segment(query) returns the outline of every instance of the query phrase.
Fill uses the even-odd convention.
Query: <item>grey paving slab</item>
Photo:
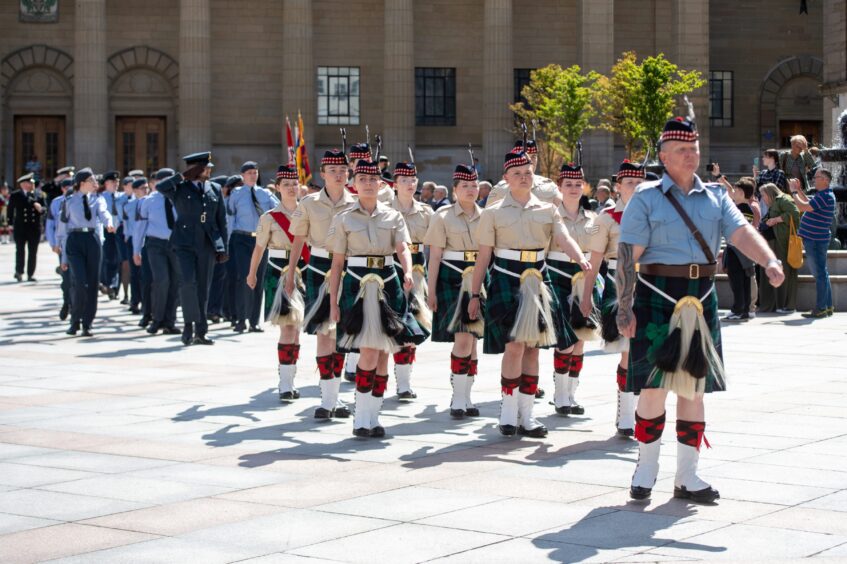
[[[57,520],[23,516],[4,513],[0,513],[0,535],[5,535],[11,533],[59,524],[62,522]]]
[[[98,478],[90,478],[43,486],[38,489],[54,492],[60,492],[79,495],[153,504],[171,503],[184,500],[210,496],[228,492],[234,488],[204,484],[195,484],[157,479],[148,479],[125,475],[116,476],[112,475]]]
[[[68,521],[84,519],[142,508],[145,504],[127,501],[31,489],[20,489],[8,492],[0,493],[0,512],[10,513],[18,515]]]
[[[374,561],[374,547],[379,547],[379,559],[386,562],[403,563],[411,563],[425,561],[506,540],[503,536],[477,532],[461,531],[414,524],[401,524],[389,528],[350,536],[309,546],[291,551],[296,554],[329,559],[336,559],[341,555],[346,562],[369,563]]]
[[[95,551],[83,554],[47,561],[56,564],[114,564],[118,563],[135,564],[169,564],[179,562],[201,562],[205,564],[222,564],[230,562],[240,562],[256,554],[251,550],[234,547],[225,543],[192,542],[176,538],[163,538]]]
[[[477,564],[524,562],[559,562],[564,563],[589,562],[607,562],[618,561],[632,554],[623,550],[613,550],[539,540],[517,538],[469,550],[445,557],[436,559],[431,562],[442,564],[458,564],[462,563]]]
[[[40,486],[98,476],[97,473],[45,467],[35,467],[23,464],[6,463],[0,462],[0,484],[18,488]]]

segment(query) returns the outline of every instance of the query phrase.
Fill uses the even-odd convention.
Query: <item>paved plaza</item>
[[[614,438],[616,357],[588,350],[579,396],[586,408],[585,417],[556,417],[546,399],[536,403],[536,413],[552,432],[546,440],[502,438],[495,427],[499,401],[499,357],[483,357],[475,395],[484,417],[455,423],[449,417],[448,345],[426,343],[419,351],[413,381],[419,399],[403,405],[387,394],[382,419],[389,435],[381,441],[352,438],[352,419],[320,424],[311,418],[318,396],[313,337],[304,339],[297,381],[303,396],[296,404],[281,406],[276,399],[276,332],[236,335],[220,324],[213,329],[214,347],[182,347],[178,336],[147,336],[123,306],[101,299],[94,339],[68,337],[57,315],[60,297],[55,255],[42,245],[37,283],[13,283],[11,244],[0,249],[0,562],[248,562],[252,563],[385,562],[628,562],[722,560],[771,562],[812,557],[818,561],[847,561],[847,313],[811,323],[797,315],[764,317],[723,330],[730,391],[707,398],[707,437],[713,448],[703,451],[700,473],[722,493],[717,506],[699,507],[672,499],[675,446],[672,407],[664,440],[662,470],[648,506],[628,502],[628,488],[637,452],[636,442]],[[542,385],[552,392],[552,354],[543,354]],[[344,383],[341,396],[352,403],[353,387]]]

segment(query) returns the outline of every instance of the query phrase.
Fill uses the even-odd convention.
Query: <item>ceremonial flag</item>
[[[291,127],[290,122],[288,117],[286,115],[286,138],[288,158],[288,165],[295,163],[295,150]]]
[[[303,121],[300,113],[298,110],[298,135],[296,159],[298,173],[301,185],[305,185],[310,181],[312,177],[309,165],[305,142],[303,130]]]

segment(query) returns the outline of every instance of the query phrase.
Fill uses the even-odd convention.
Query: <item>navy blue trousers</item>
[[[72,311],[72,319],[74,323],[80,322],[84,328],[90,328],[97,311],[97,303],[100,261],[101,257],[101,246],[96,233],[71,232],[68,236],[66,244],[66,261],[69,267],[72,297],[71,303]]]

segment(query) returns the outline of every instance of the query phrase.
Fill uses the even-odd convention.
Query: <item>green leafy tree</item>
[[[539,163],[540,173],[549,176],[555,172],[562,160],[572,160],[578,142],[585,132],[593,128],[593,121],[597,113],[595,102],[595,86],[600,77],[595,71],[583,74],[579,66],[564,67],[554,64],[532,71],[530,81],[521,91],[523,100],[509,107],[519,120],[530,126],[535,123],[539,153]],[[516,133],[520,136],[521,130],[516,127]]]
[[[689,71],[680,68],[660,54],[654,57],[647,57],[639,64],[635,52],[625,52],[613,67],[609,76],[599,78],[597,85],[597,102],[602,122],[600,127],[618,134],[623,138],[628,158],[636,158],[642,156],[648,147],[655,147],[666,121],[671,118],[678,99],[705,85],[701,73],[695,70]]]

